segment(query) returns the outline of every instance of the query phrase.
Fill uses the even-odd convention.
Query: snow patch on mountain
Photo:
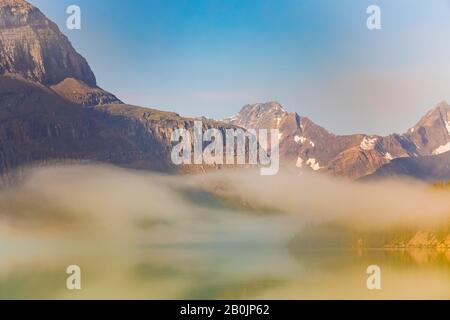
[[[450,137],[450,121],[446,121],[445,123],[447,131]]]
[[[306,164],[310,166],[314,171],[317,171],[321,169],[321,167],[319,163],[319,162],[315,161],[317,160],[313,158],[311,158],[307,160]]]
[[[299,143],[303,144],[307,139],[305,137],[296,135],[294,138],[295,142],[298,143]]]
[[[432,152],[433,155],[437,155],[445,153],[449,151],[450,151],[450,142],[446,143],[448,144],[442,145],[436,149]]]
[[[364,137],[363,141],[361,142],[360,147],[363,150],[373,150],[377,141],[377,138]]]
[[[301,168],[303,167],[303,164],[304,160],[300,157],[299,156],[296,163],[296,167]]]
[[[393,160],[393,156],[388,152],[385,154],[385,159],[389,160],[389,161]]]

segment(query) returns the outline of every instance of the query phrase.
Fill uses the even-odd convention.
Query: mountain
[[[76,52],[66,37],[61,33],[56,25],[45,17],[38,9],[23,0],[0,0],[0,173],[6,174],[23,165],[65,161],[89,161],[110,163],[127,167],[167,171],[179,170],[172,165],[170,157],[172,143],[170,139],[174,128],[183,128],[193,130],[194,119],[182,117],[178,114],[124,104],[116,97],[97,86],[96,79],[86,60]],[[206,119],[203,126],[223,130],[232,126]],[[192,170],[186,167],[182,170]]]
[[[367,178],[371,179],[384,177],[403,176],[407,176],[429,181],[450,180],[450,106],[445,102],[441,102],[435,108],[431,110],[413,127],[404,135],[407,139],[413,143],[416,148],[416,157],[412,157],[400,159],[396,159],[380,168]]]
[[[224,122],[240,126],[247,129],[279,129],[280,147],[280,155],[281,159],[284,164],[295,164],[299,167],[308,166],[317,171],[322,168],[339,153],[358,143],[358,138],[350,136],[344,137],[338,137],[319,126],[306,117],[301,117],[296,113],[289,113],[277,102],[270,102],[244,106],[240,112],[234,117],[224,120]]]
[[[243,128],[253,128],[257,129],[262,128],[272,128],[277,129],[281,127],[283,120],[290,115],[279,103],[275,102],[269,102],[267,103],[262,103],[244,106],[240,112],[235,116],[231,118],[225,119],[224,121]]]
[[[270,102],[247,105],[235,116],[224,120],[225,122],[243,127],[247,129],[280,129],[280,155],[283,165],[293,167],[306,168],[336,176],[358,179],[372,174],[396,159],[408,159],[417,157],[438,155],[450,150],[450,107],[447,103],[442,102],[425,116],[412,128],[406,134],[393,134],[385,137],[374,135],[370,136],[362,134],[346,135],[336,135],[326,130],[307,118],[300,116],[296,113],[288,113],[278,102]]]
[[[122,103],[117,97],[110,93],[96,86],[92,87],[88,85],[83,81],[72,78],[67,78],[59,83],[50,87],[53,91],[59,94],[59,95],[72,102],[86,107],[87,106],[105,105],[107,104]]]
[[[28,79],[47,85],[55,85],[67,78],[74,78],[82,81],[92,87],[96,86],[96,79],[86,60],[74,50],[69,41],[59,30],[56,24],[46,18],[40,10],[23,0],[0,0],[0,73],[8,72],[21,75]]]
[[[413,127],[404,135],[417,147],[416,151],[418,155],[438,155],[450,151],[450,106],[445,102],[440,102],[435,108],[430,111]]]
[[[371,136],[360,134],[339,136],[329,132],[306,117],[302,117],[295,113],[289,113],[277,102],[245,105],[237,115],[223,121],[250,129],[272,129],[280,129],[280,156],[283,164],[287,166],[295,166],[299,168],[307,168],[317,171],[327,172],[332,175],[356,179],[374,172],[380,167],[395,158],[411,156],[415,149],[412,143],[404,137],[399,135],[392,135],[387,137]]]
[[[19,75],[26,79],[52,87],[56,92],[74,102],[85,106],[120,102],[115,96],[97,87],[95,76],[85,59],[75,51],[67,38],[59,30],[56,24],[45,17],[41,11],[23,0],[0,0],[0,75],[10,74]]]
[[[90,160],[151,169],[166,169],[165,159],[160,156],[164,150],[164,145],[153,136],[146,133],[146,127],[135,120],[124,117],[111,117],[106,113],[90,108],[83,108],[64,99],[49,88],[41,84],[18,77],[0,76],[0,171],[5,172],[25,164],[50,162],[54,160]],[[146,159],[153,159],[149,163]]]
[[[380,168],[374,173],[364,178],[364,180],[375,180],[383,178],[402,177],[409,177],[431,182],[442,181],[446,181],[450,180],[450,151],[439,155],[396,159]]]

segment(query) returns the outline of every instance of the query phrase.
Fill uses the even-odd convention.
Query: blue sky
[[[79,52],[87,58],[97,77],[100,86],[114,93],[127,103],[173,111],[186,115],[203,115],[217,119],[236,114],[244,104],[276,100],[283,104],[286,109],[309,117],[317,123],[334,132],[342,134],[360,132],[383,134],[406,131],[429,109],[442,100],[450,100],[450,0],[338,0],[74,0],[30,0],[51,19],[57,23]],[[82,30],[69,30],[65,27],[66,7],[72,4],[80,5],[82,12]],[[370,31],[366,28],[366,9],[371,3],[381,6],[382,30]]]

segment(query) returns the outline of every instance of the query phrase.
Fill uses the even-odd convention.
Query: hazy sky
[[[237,113],[244,104],[276,100],[283,104],[286,109],[309,117],[317,123],[336,133],[350,133],[361,132],[382,134],[405,131],[440,100],[450,100],[450,0],[197,0],[30,0],[50,18],[57,23],[79,52],[85,56],[96,74],[100,86],[114,93],[127,103],[175,111],[183,115],[203,115],[214,118],[223,118]],[[369,31],[366,26],[366,8],[371,4],[380,5],[382,12],[382,30]],[[67,5],[78,4],[82,11],[82,30],[68,30],[65,26]]]

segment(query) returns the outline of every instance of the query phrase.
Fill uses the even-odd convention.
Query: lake
[[[385,250],[301,250],[294,252],[281,245],[265,246],[244,243],[182,246],[174,245],[141,245],[126,249],[118,247],[99,250],[94,247],[88,249],[75,246],[67,246],[63,249],[37,242],[32,246],[1,247],[0,256],[0,299],[7,299],[450,299],[450,251],[422,250],[389,251]],[[80,265],[82,289],[78,291],[69,291],[66,287],[66,267],[73,264]],[[378,265],[381,269],[382,290],[368,291],[366,284],[367,277],[366,270],[369,265]]]

